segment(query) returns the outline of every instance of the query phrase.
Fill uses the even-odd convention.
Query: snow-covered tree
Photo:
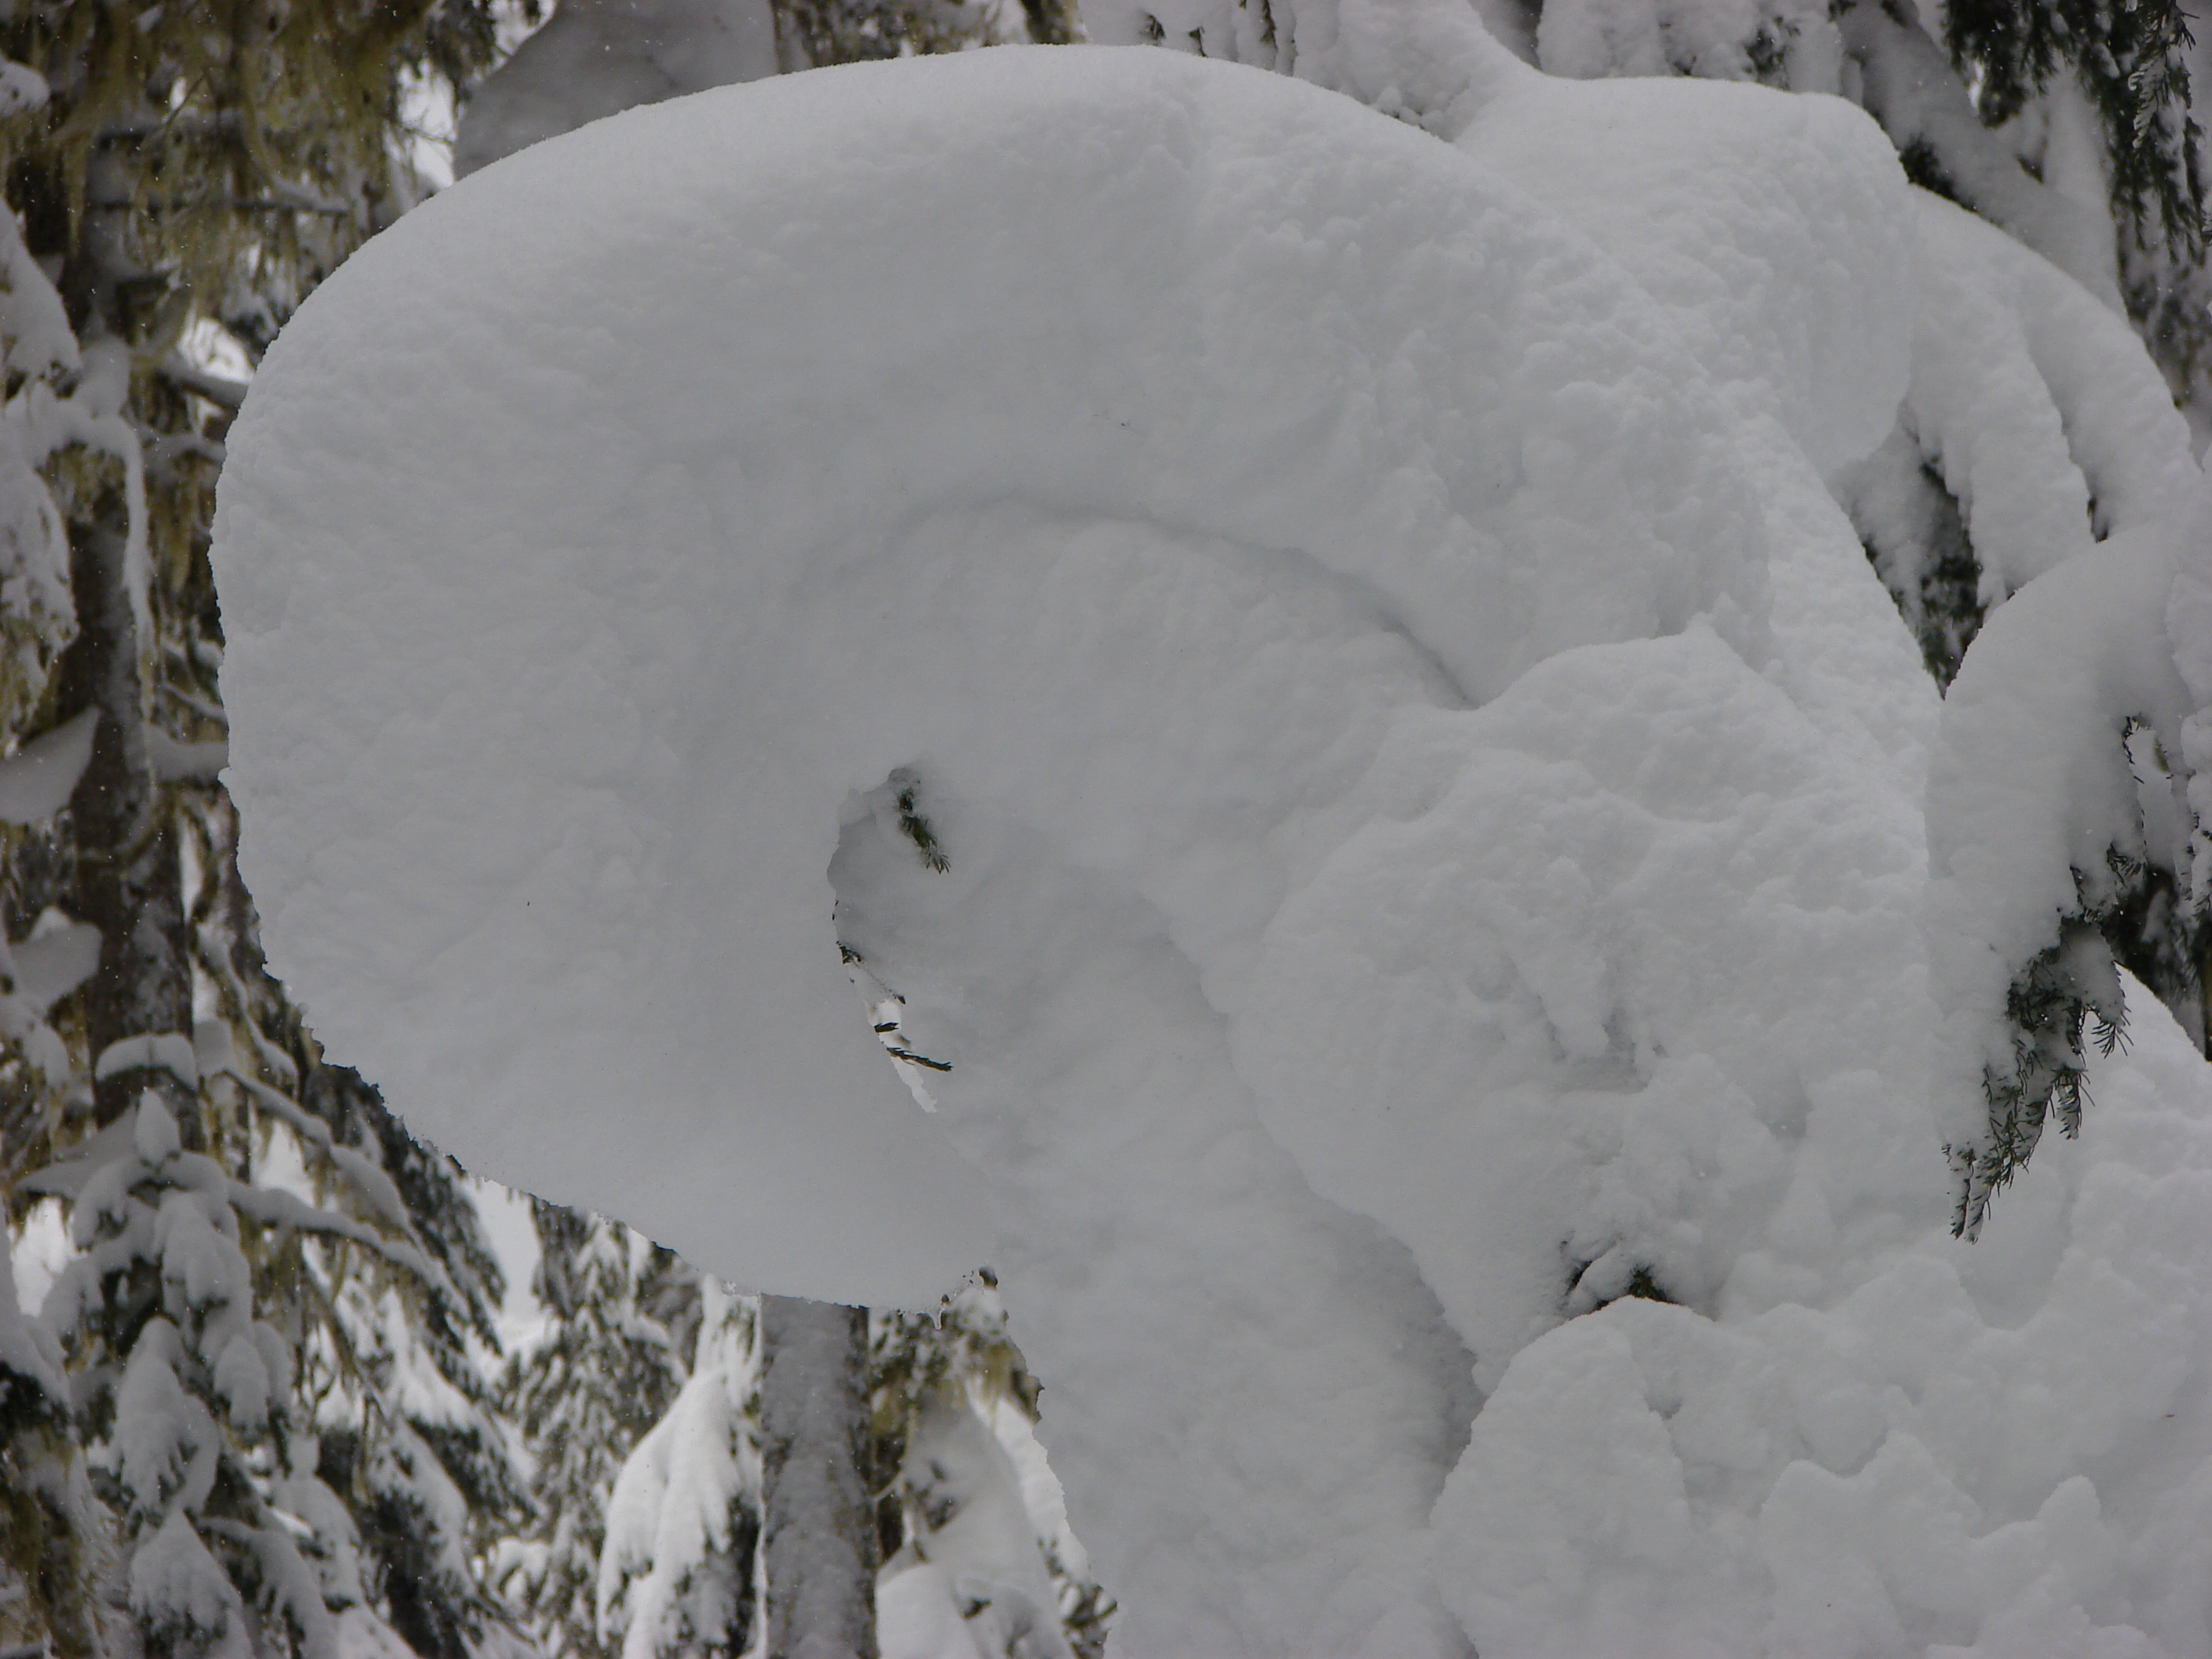
[[[854,1472],[868,1498],[870,1543],[884,1565],[869,1586],[883,1652],[901,1655],[976,1652],[994,1659],[1101,1654],[1115,1603],[1090,1577],[1033,1436],[1040,1391],[1008,1335],[1005,1310],[987,1273],[928,1313],[882,1313],[867,1321],[863,1409],[839,1411],[831,1423],[864,1422],[868,1441],[861,1454],[827,1461],[840,1480]],[[630,1659],[677,1659],[741,1652],[771,1639],[765,1621],[779,1592],[774,1559],[763,1550],[763,1527],[775,1515],[761,1444],[773,1421],[761,1384],[769,1358],[755,1298],[733,1297],[710,1279],[700,1281],[699,1338],[689,1374],[672,1407],[637,1443],[616,1482],[599,1580],[601,1620]],[[843,1354],[853,1321],[834,1307],[819,1316]],[[798,1538],[842,1537],[859,1528],[800,1522]],[[783,1311],[813,1319],[816,1304]],[[1018,1471],[1009,1445],[1026,1459]]]
[[[414,77],[465,76],[489,51],[489,14],[469,3],[360,15],[316,6],[143,12],[58,3],[16,7],[0,25],[0,153],[6,159],[4,476],[6,669],[0,675],[0,820],[5,820],[4,1173],[10,1224],[36,1205],[67,1205],[76,1255],[27,1329],[69,1380],[67,1413],[36,1413],[20,1386],[12,1445],[25,1479],[4,1555],[28,1586],[29,1635],[70,1651],[143,1643],[162,1653],[307,1651],[403,1639],[422,1655],[461,1656],[493,1627],[471,1559],[471,1508],[489,1517],[518,1496],[469,1344],[489,1339],[500,1278],[453,1167],[410,1139],[356,1076],[329,1066],[261,964],[234,860],[235,819],[222,791],[221,627],[205,558],[214,476],[246,369],[305,292],[415,196],[401,104]]]
[[[1067,1529],[1060,1492],[1032,1433],[1042,1407],[1041,1388],[1012,1340],[994,1275],[985,1269],[933,1312],[879,1314],[872,1340],[872,1397],[876,1468],[883,1480],[881,1534],[886,1565],[878,1604],[891,1604],[885,1623],[925,1650],[918,1632],[943,1621],[947,1603],[965,1622],[968,1641],[988,1659],[1100,1659],[1115,1604],[1089,1573],[1080,1544]]]
[[[765,1636],[759,1594],[762,1474],[757,1441],[758,1315],[752,1299],[732,1297],[710,1278],[693,1281],[695,1343],[686,1373],[670,1407],[638,1441],[620,1468],[608,1507],[605,1545],[596,1567],[599,1627],[628,1659],[689,1659],[692,1656],[736,1656],[757,1648]]]
[[[83,1659],[112,1646],[118,1632],[97,1581],[106,1565],[107,1534],[84,1470],[58,1346],[40,1322],[23,1318],[16,1297],[10,1250],[5,1230],[0,1230],[0,1637],[11,1649],[44,1649],[65,1659]]]
[[[219,543],[251,877],[331,1038],[434,1133],[538,1190],[623,1215],[716,1273],[850,1304],[920,1305],[989,1260],[1052,1398],[1044,1425],[1131,1651],[1462,1653],[2203,1650],[2212,1425],[2212,1080],[2192,1032],[2140,993],[2111,1054],[2081,1039],[2132,989],[2102,925],[2136,858],[2194,905],[2208,741],[2206,491],[2167,388],[2119,311],[2021,238],[1910,182],[1893,135],[1845,100],[1691,78],[1543,76],[1449,4],[1358,0],[1178,15],[1092,12],[1091,33],[1266,61],[1282,76],[1154,49],[974,53],[781,77],[629,115],[509,157],[380,238],[276,346],[238,430]],[[951,1068],[912,1096],[853,1006],[839,944],[897,994],[905,1046]],[[1753,81],[1817,66],[1804,19],[1740,54]],[[2085,1078],[2098,1089],[2078,1141],[2026,1152]],[[1978,630],[1927,629],[1948,583],[1983,605]],[[926,868],[900,821],[908,787],[945,867]],[[405,416],[349,395],[372,363]]]
[[[961,50],[1006,35],[1049,43],[1071,39],[1070,12],[1064,0],[1021,0],[1022,21],[1000,17],[990,0],[560,0],[545,20],[493,74],[473,88],[456,134],[453,161],[463,176],[517,149],[621,111],[702,90],[813,66]]]
[[[501,1402],[519,1429],[532,1468],[533,1528],[502,1550],[500,1581],[549,1656],[599,1656],[613,1650],[600,1638],[598,1595],[608,1506],[617,1475],[635,1446],[663,1419],[690,1371],[698,1323],[696,1281],[670,1253],[655,1251],[641,1264],[642,1243],[616,1224],[540,1202],[532,1206],[541,1254],[533,1288],[549,1322],[542,1340],[511,1358],[501,1383]]]
[[[2212,285],[2205,273],[2203,134],[2192,114],[2187,16],[2172,0],[2123,10],[2005,0],[1929,12],[1869,0],[1826,9],[1706,0],[1550,0],[1527,13],[1486,12],[1497,33],[1549,73],[1581,78],[1692,76],[1850,96],[1881,122],[1913,183],[1999,228],[2043,259],[2023,259],[1931,202],[1917,204],[1932,279],[1921,287],[1912,380],[1888,443],[1855,462],[1836,489],[1940,682],[1948,685],[1989,611],[2061,557],[2174,512],[2197,475],[2188,438],[2119,326],[2131,319],[2168,374],[2172,397],[2195,407],[2212,337]],[[2078,1124],[2087,1041],[2117,1042],[2127,1018],[2109,966],[2115,959],[2140,978],[2205,1045],[2212,934],[2187,877],[2188,837],[2160,828],[2172,813],[2123,801],[2072,854],[2075,884],[2014,963],[2004,999],[2013,1035],[1987,1066],[1988,1127],[1958,1144],[1960,1229],[1978,1230],[1991,1197],[2025,1164],[2051,1115],[2071,1135]],[[1465,132],[1464,110],[1389,80],[1396,59],[1356,46],[1387,10],[1317,0],[1272,6],[1264,39],[1231,0],[1103,0],[1092,8],[1100,39],[1186,40],[1193,50],[1318,80],[1449,136]],[[2172,787],[2178,714],[2155,730],[2148,706],[2101,710],[2111,759],[2156,790]]]
[[[2195,473],[2181,433],[2103,307],[2133,320],[2186,404],[2200,396],[2212,301],[2205,275],[2203,136],[2191,112],[2190,30],[2177,4],[2119,11],[2006,3],[1944,9],[1941,46],[1909,9],[1864,3],[1776,22],[1727,7],[1551,0],[1534,37],[1537,60],[1553,72],[1580,76],[1679,73],[1753,79],[1763,38],[1786,44],[1780,85],[1852,95],[1883,124],[1913,182],[1995,224],[2058,270],[2009,254],[1933,204],[1923,207],[1923,246],[1941,246],[1950,271],[1923,293],[1914,378],[1891,439],[1838,485],[1869,552],[1946,687],[1989,612],[2059,558],[2176,510]],[[2049,1115],[2075,1133],[2086,1083],[2085,1041],[2118,1042],[2128,1018],[2108,963],[2123,963],[2204,1043],[2212,935],[2187,875],[2189,835],[2148,795],[2113,804],[2099,846],[2070,849],[2073,885],[2005,991],[2012,1046],[1988,1066],[1989,1131],[1959,1148],[1961,1230],[1978,1229],[1991,1196],[2026,1164]],[[2173,785],[2148,702],[2100,710],[2109,758],[2154,794]],[[1701,27],[1726,49],[1686,52],[1678,36]]]

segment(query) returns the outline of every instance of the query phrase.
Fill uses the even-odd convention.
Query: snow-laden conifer
[[[1112,1599],[1090,1576],[1081,1545],[1067,1528],[1058,1488],[1031,1431],[1040,1409],[1040,1389],[1012,1343],[992,1276],[982,1273],[930,1313],[879,1313],[867,1322],[864,1453],[850,1463],[872,1495],[869,1541],[883,1563],[872,1592],[882,1651],[896,1656],[965,1650],[1020,1659],[1097,1658],[1115,1607]],[[696,1343],[678,1393],[623,1462],[605,1510],[605,1545],[599,1565],[599,1615],[607,1649],[633,1659],[681,1659],[742,1653],[765,1638],[763,1597],[777,1591],[761,1548],[764,1511],[762,1324],[756,1297],[736,1297],[710,1278],[695,1279]],[[511,1552],[523,1572],[553,1576],[562,1558],[542,1544]],[[810,1550],[849,1529],[799,1516],[796,1547]],[[542,1470],[537,1489],[549,1502],[564,1492],[563,1477]],[[590,1512],[586,1503],[568,1498],[562,1528]]]
[[[24,1317],[18,1303],[7,1231],[0,1229],[0,1640],[19,1650],[43,1648],[64,1659],[88,1659],[124,1638],[122,1622],[106,1602],[112,1595],[113,1554],[108,1517],[92,1493],[79,1444],[60,1349],[42,1322]]]
[[[461,176],[537,142],[627,109],[714,88],[811,67],[966,49],[1023,33],[1040,43],[1070,40],[1072,9],[1066,0],[1023,0],[1019,22],[980,0],[563,0],[494,72],[471,88],[453,143],[454,171]]]
[[[663,1418],[695,1363],[688,1342],[700,1323],[696,1282],[667,1252],[655,1252],[617,1224],[537,1201],[532,1207],[541,1256],[532,1287],[547,1316],[547,1329],[534,1345],[510,1358],[500,1384],[500,1405],[515,1425],[532,1468],[532,1524],[526,1534],[501,1545],[497,1567],[500,1584],[549,1656],[599,1656],[620,1650],[621,1623],[612,1641],[602,1640],[599,1593],[610,1501],[630,1451]]]
[[[1948,708],[1827,479],[1889,441],[1915,379],[1923,214],[1887,136],[1840,100],[1683,79],[1546,80],[1445,7],[1343,6],[1327,29],[1274,31],[1327,88],[1158,51],[988,54],[787,77],[635,112],[487,167],[365,252],[279,346],[240,433],[222,543],[242,778],[283,958],[331,1007],[329,1034],[471,1154],[634,1216],[711,1267],[772,1286],[894,1304],[988,1259],[1047,1381],[1053,1448],[1133,1650],[1818,1652],[1917,1644],[2009,1651],[2036,1622],[2095,1645],[2202,1646],[2202,1460],[2131,1455],[2203,1427],[2204,1063],[2144,1000],[2075,1144],[2042,1147],[1972,1247],[1953,1237],[1954,1147],[1986,1135],[2013,980],[2066,930],[2075,870],[2147,797],[2096,741],[2032,748],[2004,684],[2038,660],[2065,724],[2191,771],[2194,533],[2172,518],[2115,532],[2025,576],[1966,646]],[[898,995],[906,1046],[944,1065],[920,1110],[854,1009],[840,942]],[[902,771],[924,778],[940,872],[874,805]],[[345,396],[352,362],[410,387],[404,422]],[[2051,408],[2093,408],[2027,342]],[[775,167],[674,169],[699,153],[774,154]]]
[[[1948,201],[1917,203],[1921,286],[1910,385],[1890,441],[1831,481],[1940,683],[1948,687],[1984,622],[2025,584],[2117,535],[2183,514],[2198,483],[2190,436],[2172,404],[2196,398],[2203,337],[2202,133],[2191,113],[2185,20],[2172,5],[2115,17],[2005,3],[1946,11],[1942,46],[1906,11],[1869,3],[1774,25],[1717,4],[1670,10],[1649,0],[1552,0],[1536,40],[1545,69],[1582,77],[1665,73],[1747,80],[1762,40],[1789,42],[1796,89],[1846,93],[1881,121],[1915,184]],[[2192,878],[2181,723],[2195,708],[2187,693],[2096,692],[2066,713],[2050,708],[2048,664],[2039,658],[2027,684],[1978,696],[1984,713],[1946,719],[1958,769],[2021,793],[2041,757],[2101,750],[2097,766],[2133,775],[2134,789],[2081,789],[2075,769],[2036,800],[2036,822],[2067,820],[2064,851],[2045,836],[2043,856],[2057,888],[2002,901],[2033,913],[2002,946],[2008,983],[1973,993],[1973,1020],[2002,1011],[1980,1082],[1988,1116],[1954,1141],[1960,1231],[1978,1231],[1991,1199],[2033,1155],[2047,1117],[2075,1134],[2087,1091],[2085,1042],[2121,1041],[2129,1018],[2109,964],[2124,963],[2206,1044],[2207,895]],[[2154,603],[2123,652],[2176,657]],[[1738,43],[1736,58],[1658,46],[1692,25]],[[2132,319],[2173,380],[2170,391],[2121,319]],[[2042,708],[2000,735],[1994,708]],[[1938,794],[1939,874],[1953,835]],[[1977,942],[1990,939],[1987,916],[1966,925]]]
[[[11,1223],[33,1206],[66,1205],[76,1251],[39,1314],[72,1381],[58,1468],[79,1469],[86,1548],[112,1541],[117,1554],[100,1590],[112,1639],[169,1652],[327,1652],[406,1639],[424,1654],[459,1655],[496,1634],[495,1611],[473,1577],[470,1513],[513,1501],[513,1479],[467,1344],[489,1335],[499,1279],[451,1166],[414,1144],[365,1090],[329,1069],[261,966],[233,858],[235,822],[215,778],[224,757],[220,628],[204,559],[214,473],[252,359],[309,287],[417,192],[400,144],[402,81],[418,71],[459,77],[489,47],[489,15],[467,5],[403,21],[289,8],[210,18],[55,4],[18,7],[0,27],[8,206],[0,325],[9,374],[0,441],[0,534],[3,538],[0,820],[5,820],[4,1168]],[[82,1641],[49,1619],[50,1640]]]

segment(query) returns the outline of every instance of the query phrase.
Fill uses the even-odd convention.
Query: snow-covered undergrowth
[[[988,1259],[1047,1391],[1042,1432],[1131,1655],[1781,1654],[2192,1655],[2212,1650],[2212,1076],[2154,999],[2130,986],[2133,1048],[2095,1061],[2083,1139],[2045,1146],[1972,1245],[1953,1239],[1952,1146],[1974,1146],[2011,972],[2058,936],[2069,858],[2121,836],[2182,867],[2209,675],[2165,635],[2188,631],[2203,542],[2178,416],[2147,412],[2132,342],[2046,326],[2078,295],[2023,277],[1964,367],[1915,318],[1993,253],[1909,190],[1880,131],[1840,101],[1703,83],[1548,82],[1467,30],[1354,8],[1311,64],[1398,88],[1403,123],[1298,81],[1153,50],[1011,51],[792,76],[635,112],[501,161],[399,223],[316,294],[268,359],[231,441],[217,534],[243,853],[271,955],[331,1048],[472,1168],[624,1218],[733,1282],[852,1301],[923,1303]],[[1889,523],[1868,458],[1910,441],[1990,527],[1992,666],[1962,671],[1952,720],[1844,508]],[[916,1109],[845,978],[839,945],[890,992],[938,1109]],[[2132,715],[2156,732],[2175,787],[2125,790],[2087,759]],[[2051,410],[2072,477],[2008,466],[1982,423]],[[2039,490],[2121,542],[2004,541],[2006,514]],[[2082,604],[2031,602],[2079,556],[2125,568]],[[2055,729],[2004,691],[2041,675]]]

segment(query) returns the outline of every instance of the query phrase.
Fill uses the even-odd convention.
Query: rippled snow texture
[[[1452,144],[1308,84],[1154,50],[1008,51],[790,76],[631,112],[492,166],[383,234],[314,296],[270,355],[231,441],[218,534],[244,860],[272,955],[330,1048],[472,1169],[624,1218],[737,1283],[844,1299],[921,1304],[990,1261],[1046,1392],[1043,1431],[1129,1655],[1783,1654],[2203,1654],[2212,1565],[2212,1134],[2204,1066],[2142,993],[2134,1052],[2099,1064],[2085,1139],[2045,1148],[1976,1247],[1951,1242],[1942,1137],[1970,1079],[1929,985],[1923,794],[1939,702],[1826,477],[1937,402],[1913,327],[1930,238],[1881,133],[1840,102],[1696,83],[1558,84],[1466,41]],[[939,1111],[919,1113],[866,1028],[836,944],[894,992]],[[2107,424],[2063,436],[2131,502],[2195,486],[2125,459]],[[2025,373],[2070,409],[2084,375],[2038,357]],[[951,865],[928,870],[899,820],[918,813]],[[1941,405],[1966,445],[1981,393]]]

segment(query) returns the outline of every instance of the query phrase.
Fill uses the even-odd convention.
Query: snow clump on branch
[[[2125,789],[2016,802],[2033,867],[1984,895],[1974,747],[2017,753],[2031,735],[1964,672],[1954,720],[1829,488],[1924,409],[1960,447],[1986,400],[1924,390],[1920,297],[1951,268],[1878,129],[1842,103],[1729,85],[1552,82],[1434,9],[1346,6],[1304,64],[1406,121],[1295,80],[1157,51],[1003,52],[793,76],[634,112],[493,165],[380,236],[311,300],[268,358],[231,441],[217,542],[244,859],[275,961],[331,1047],[471,1167],[626,1218],[730,1280],[789,1293],[920,1306],[988,1259],[1049,1396],[1042,1430],[1132,1655],[1905,1651],[2204,1652],[2212,1559],[2212,1083],[2180,1031],[2137,994],[2132,1049],[2092,1060],[2099,1110],[2081,1141],[2043,1151],[1967,1245],[1943,1151],[1980,1134],[1978,1081],[2067,858],[2142,805]],[[2188,838],[2202,665],[2174,667],[2073,674],[2083,697],[2156,694],[2142,709],[2069,707],[2069,753],[2142,714],[2175,772],[2160,836]],[[2170,526],[2099,612],[2185,619],[2203,537]],[[938,1110],[917,1110],[846,980],[853,958],[890,994]],[[2073,607],[2035,605],[2040,554],[1997,620],[2067,662]],[[2117,490],[2112,507],[2190,498],[2182,473]],[[2031,362],[2057,407],[2104,408]],[[2066,431],[2092,471],[2110,432]]]

